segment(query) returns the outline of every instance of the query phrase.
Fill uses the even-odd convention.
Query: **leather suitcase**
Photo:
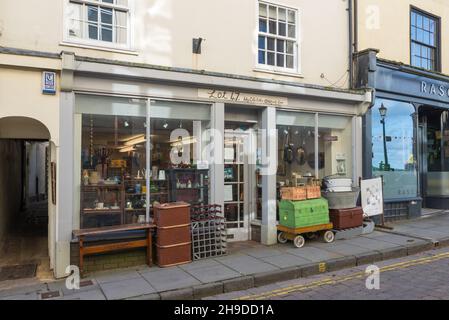
[[[330,219],[334,226],[334,229],[341,230],[359,227],[363,226],[363,209],[360,207],[349,209],[334,209],[330,210],[329,215],[330,215]]]
[[[169,227],[190,224],[190,204],[183,202],[178,202],[174,203],[169,203],[157,205],[154,208],[154,222],[157,227]]]

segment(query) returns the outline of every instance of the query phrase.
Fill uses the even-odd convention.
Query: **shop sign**
[[[56,94],[56,74],[57,73],[53,72],[44,71],[42,75],[42,93],[45,94],[49,94],[53,95]]]
[[[198,89],[198,97],[201,98],[211,99],[211,100],[224,102],[235,103],[239,103],[255,105],[275,106],[277,107],[288,106],[288,99],[284,97],[280,97],[261,95],[246,93],[236,90],[226,90],[204,89]]]

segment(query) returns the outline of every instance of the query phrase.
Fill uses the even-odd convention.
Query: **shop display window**
[[[409,103],[402,102],[384,99],[377,99],[375,106],[371,109],[372,131],[372,172],[374,177],[378,177],[382,176],[384,180],[384,197],[387,199],[399,199],[416,197],[418,193],[418,177],[415,156],[415,127],[414,123],[415,109],[413,105]]]
[[[145,222],[152,217],[152,208],[155,203],[166,203],[180,201],[186,201],[193,205],[209,204],[209,165],[205,150],[209,139],[208,130],[210,126],[210,107],[205,105],[159,101],[150,101],[150,116],[148,121],[147,100],[78,95],[76,101],[75,124],[77,128],[75,136],[76,150],[80,160],[78,164],[80,174],[78,182],[79,194],[80,228],[88,228]]]

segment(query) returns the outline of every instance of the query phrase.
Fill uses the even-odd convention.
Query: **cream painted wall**
[[[0,5],[0,46],[19,48],[58,53],[63,50],[72,51],[79,55],[174,67],[180,67],[273,79],[288,80],[327,86],[336,82],[338,86],[347,85],[348,53],[348,25],[347,12],[348,0],[328,0],[323,4],[308,0],[273,0],[273,2],[299,9],[300,17],[301,58],[302,76],[293,77],[269,73],[255,72],[257,45],[257,0],[191,0],[187,1],[171,0],[131,0],[134,4],[133,49],[135,53],[128,54],[79,48],[63,45],[64,6],[65,0],[1,0]],[[192,38],[204,37],[203,52],[199,57],[192,54]],[[323,73],[326,79],[322,78]]]
[[[359,21],[358,25],[359,33],[359,50],[370,48],[375,48],[380,50],[379,57],[390,60],[410,64],[410,6],[412,5],[422,10],[441,17],[441,36],[442,40],[441,44],[442,72],[449,75],[449,50],[447,50],[447,41],[445,41],[449,36],[449,1],[445,0],[358,0],[359,4]]]
[[[59,95],[43,95],[41,89],[41,82],[42,72],[38,71],[0,68],[0,120],[5,117],[28,117],[39,121],[46,126],[50,133],[51,139],[56,145],[59,145]],[[28,133],[33,134],[28,126],[18,128],[23,134]],[[8,138],[27,138],[20,136],[14,137],[8,136]]]

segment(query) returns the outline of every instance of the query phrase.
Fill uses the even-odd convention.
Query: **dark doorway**
[[[9,272],[1,279],[8,280],[15,280],[24,277],[32,277],[41,271],[45,278],[49,274],[48,233],[48,169],[49,141],[39,141],[12,139],[0,139],[0,263],[0,270],[25,270],[26,272]]]

